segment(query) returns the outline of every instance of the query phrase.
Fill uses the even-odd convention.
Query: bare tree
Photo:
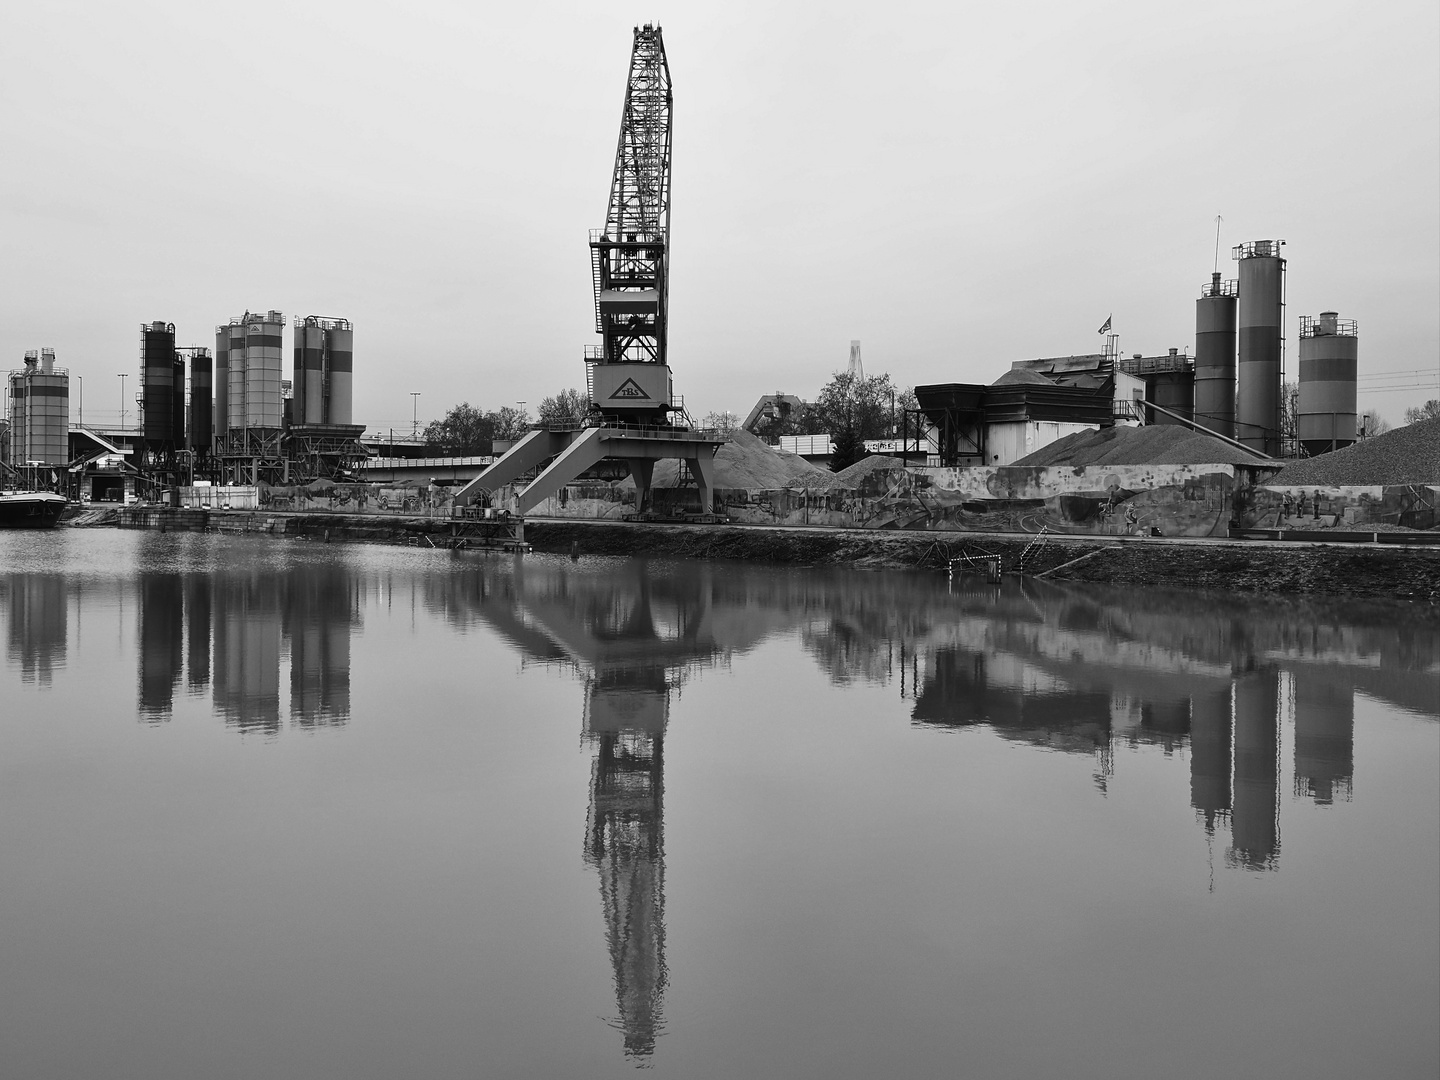
[[[740,417],[735,413],[728,411],[706,413],[701,422],[702,428],[715,430],[720,436],[728,438],[740,424]]]
[[[1405,413],[1405,421],[1406,425],[1428,420],[1440,419],[1440,399],[1432,399],[1419,406],[1408,408]]]

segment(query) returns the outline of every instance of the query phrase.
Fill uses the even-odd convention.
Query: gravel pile
[[[729,436],[714,458],[717,487],[731,489],[772,490],[787,488],[822,488],[832,486],[836,477],[827,469],[810,463],[803,458],[771,447],[756,436],[744,430],[737,430]],[[662,459],[655,464],[652,487],[663,488],[678,487],[680,480],[680,462],[675,459]]]
[[[1410,484],[1440,484],[1440,419],[1432,419],[1406,425],[1340,450],[1289,464],[1266,483],[1274,485],[1368,486]]]
[[[1116,426],[1074,433],[1048,445],[1013,463],[1022,466],[1055,466],[1252,463],[1263,460],[1213,437],[1179,425],[1154,425],[1132,427]]]
[[[889,456],[876,454],[868,456],[833,475],[831,479],[834,487],[853,488],[872,473],[906,468],[906,464],[903,460]]]

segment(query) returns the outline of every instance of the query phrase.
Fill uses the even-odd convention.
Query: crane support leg
[[[636,486],[636,511],[643,513],[649,511],[652,503],[651,492],[655,459],[633,459],[628,462],[629,471]]]
[[[480,496],[512,482],[562,451],[570,441],[570,433],[533,430],[483,472],[456,492],[455,506],[469,506]]]
[[[700,513],[705,516],[714,512],[715,479],[714,454],[703,449],[697,456],[685,460],[691,467],[696,479],[700,497]]]
[[[537,477],[518,494],[516,512],[522,516],[528,514],[534,507],[559,491],[559,489],[606,456],[603,429],[589,428],[579,432],[565,433],[559,437],[574,439]]]

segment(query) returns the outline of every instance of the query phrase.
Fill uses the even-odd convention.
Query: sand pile
[[[1257,463],[1264,460],[1213,437],[1179,425],[1153,425],[1135,427],[1117,426],[1075,433],[1047,445],[1014,463],[1021,466],[1052,466]]]
[[[807,462],[804,458],[773,448],[748,431],[738,430],[728,436],[726,442],[715,454],[716,486],[720,488],[762,490],[772,490],[784,488],[822,488],[832,486],[836,477],[826,469]],[[656,462],[652,483],[654,487],[678,487],[680,480],[680,462],[674,458]]]
[[[1440,418],[1407,425],[1333,452],[1289,464],[1267,482],[1277,485],[1365,486],[1411,484],[1440,484]]]

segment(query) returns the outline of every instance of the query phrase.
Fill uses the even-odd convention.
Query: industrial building
[[[1358,337],[1354,324],[1331,312],[1301,319],[1298,405],[1294,419],[1286,414],[1283,387],[1286,260],[1280,255],[1284,240],[1259,240],[1236,246],[1231,253],[1239,266],[1239,279],[1225,282],[1217,270],[1197,301],[1194,358],[1172,347],[1166,355],[1121,357],[1116,351],[1013,362],[1011,370],[991,385],[955,383],[917,386],[916,453],[937,466],[1006,465],[1078,429],[1116,424],[1177,424],[1204,430],[1264,457],[1315,455],[1352,444],[1356,438]]]
[[[12,479],[19,478],[25,487],[52,490],[65,487],[65,470],[69,463],[69,371],[55,366],[55,352],[52,347],[26,352],[23,368],[10,372],[7,379],[6,416],[8,423],[8,443],[7,466]]]
[[[309,315],[295,323],[293,383],[283,379],[284,313],[274,310],[244,314],[216,327],[214,374],[214,437],[216,478],[227,484],[290,484],[345,477],[368,455],[358,441],[365,427],[353,424],[353,328],[348,320]]]

